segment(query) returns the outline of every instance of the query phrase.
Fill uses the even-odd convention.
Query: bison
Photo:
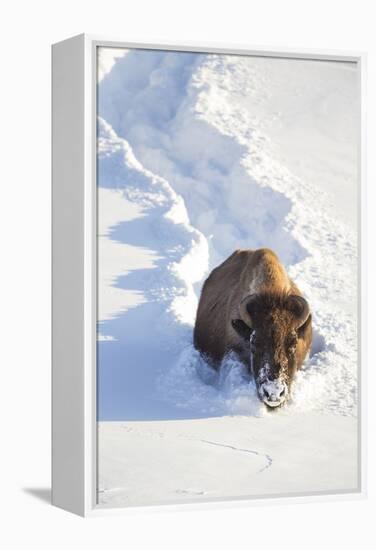
[[[211,272],[203,287],[199,303],[194,330],[194,345],[214,368],[218,368],[225,355],[231,351],[235,351],[254,377],[259,397],[269,408],[278,407],[288,400],[295,373],[302,365],[311,345],[312,339],[312,317],[308,303],[292,280],[288,276],[283,266],[273,251],[265,248],[256,250],[238,250]]]

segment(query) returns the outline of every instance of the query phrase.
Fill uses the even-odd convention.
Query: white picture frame
[[[118,509],[97,508],[97,503],[96,354],[96,211],[96,92],[97,84],[96,53],[99,46],[154,49],[337,61],[351,61],[357,64],[361,100],[360,111],[361,129],[359,135],[359,183],[360,207],[358,231],[359,239],[359,332],[358,379],[360,399],[358,419],[359,449],[359,485],[356,493],[255,498],[191,504],[163,505],[163,509],[254,505],[262,503],[283,503],[304,501],[363,498],[366,493],[365,432],[365,391],[366,383],[365,334],[364,325],[366,316],[365,241],[365,73],[366,54],[357,52],[346,53],[316,50],[283,50],[215,44],[163,44],[131,43],[82,34],[52,45],[52,229],[53,243],[52,266],[53,279],[52,292],[53,301],[52,316],[52,501],[54,505],[82,516],[94,516],[117,512],[143,511],[143,507]],[[147,508],[160,509],[159,505]]]

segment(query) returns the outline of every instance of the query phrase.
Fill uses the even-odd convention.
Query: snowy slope
[[[125,449],[144,428],[133,421],[153,421],[151,429],[160,433],[163,425],[155,420],[179,420],[177,441],[185,431],[203,430],[223,427],[223,435],[238,425],[219,417],[226,415],[247,415],[249,425],[256,429],[255,418],[267,430],[278,424],[304,432],[302,419],[313,418],[326,426],[326,432],[315,439],[338,464],[335,449],[345,440],[354,451],[342,458],[342,482],[330,485],[329,490],[352,488],[356,485],[356,433],[354,420],[346,417],[357,415],[356,379],[357,328],[356,309],[357,257],[355,226],[356,154],[356,76],[353,67],[347,64],[259,59],[242,57],[134,50],[117,59],[105,51],[99,88],[98,202],[99,206],[99,419],[127,421],[128,424],[101,422],[99,472],[102,485],[99,501],[111,504],[111,487],[128,481],[112,475],[117,435]],[[207,273],[237,248],[253,248],[263,246],[275,249],[292,277],[305,292],[314,312],[315,332],[313,351],[295,385],[292,402],[278,413],[278,421],[273,422],[256,397],[253,384],[234,356],[227,359],[219,373],[213,373],[192,348],[192,327],[200,288]],[[142,496],[142,489],[136,503],[175,498],[160,491]],[[253,477],[239,494],[259,494],[263,488]],[[325,490],[318,478],[307,490]],[[229,496],[228,490],[216,488],[214,496]],[[120,502],[132,503],[124,488]],[[231,459],[226,455],[223,466],[231,467]],[[267,474],[273,488],[276,474]],[[204,444],[200,454],[210,452]],[[304,491],[304,484],[291,490]],[[340,190],[342,199],[334,201]],[[304,146],[302,136],[308,136]]]

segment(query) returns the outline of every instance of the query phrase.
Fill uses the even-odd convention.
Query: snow
[[[323,423],[323,416],[302,413],[299,423],[294,417],[273,415],[261,421],[251,417],[224,417],[216,419],[192,420],[188,423],[174,420],[147,422],[104,422],[99,424],[99,467],[101,473],[99,495],[100,506],[119,506],[187,502],[279,495],[283,494],[298,495],[308,493],[355,491],[357,486],[356,460],[357,450],[355,443],[357,428],[355,419],[348,417],[331,417],[325,430],[317,431],[317,426]],[[307,437],[307,433],[315,433],[315,438]]]
[[[97,78],[98,82],[101,82],[105,75],[110,72],[117,60],[127,54],[129,52],[125,48],[101,47],[97,49],[98,54],[97,57]]]
[[[105,505],[129,505],[180,500],[291,492],[354,490],[357,478],[356,433],[357,397],[357,218],[357,75],[352,64],[137,50],[98,54],[102,69],[98,91],[98,211],[99,226],[98,299],[99,502]],[[314,318],[313,352],[295,381],[291,403],[271,415],[258,400],[253,382],[235,356],[227,357],[218,373],[209,368],[192,346],[192,331],[200,288],[209,271],[238,248],[254,248],[264,246],[274,249],[311,304]],[[258,455],[248,448],[244,431],[256,438],[258,446],[273,459],[268,469],[260,473]],[[142,482],[150,466],[149,457],[153,457],[154,481]],[[294,481],[285,467],[294,454]],[[232,473],[224,485],[221,466]],[[173,456],[185,457],[174,471]],[[328,475],[321,473],[324,456]],[[230,453],[232,447],[247,449]],[[338,453],[342,445],[350,451]],[[197,466],[196,453],[203,460]]]

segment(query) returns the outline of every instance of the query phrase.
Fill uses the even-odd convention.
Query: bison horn
[[[255,294],[250,294],[252,295],[247,295],[241,302],[239,306],[239,312],[240,316],[244,323],[251,328],[252,328],[252,320],[250,312],[250,307],[253,302],[257,299],[257,295]]]
[[[297,322],[297,328],[301,327],[307,320],[309,316],[310,312],[309,304],[302,296],[294,295],[289,295],[287,302],[287,306],[288,310],[292,312]]]

